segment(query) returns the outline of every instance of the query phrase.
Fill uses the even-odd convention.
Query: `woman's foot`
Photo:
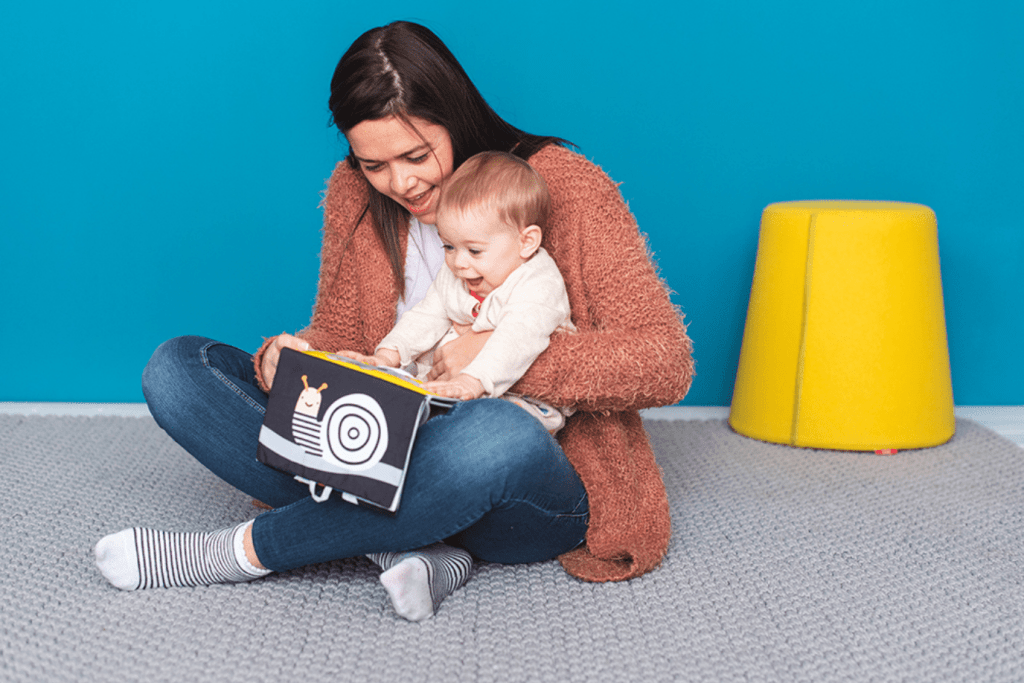
[[[386,571],[379,578],[390,597],[395,610],[400,616],[411,621],[421,621],[430,617],[436,612],[442,601],[467,581],[472,567],[472,558],[465,550],[448,546],[442,542],[418,550],[404,553],[377,553],[366,556]]]
[[[188,587],[221,583],[250,581],[269,574],[270,570],[254,566],[246,556],[244,545],[245,532],[252,525],[251,521],[235,527],[209,533],[172,533],[140,528],[129,528],[102,538],[95,546],[96,564],[109,583],[122,590],[132,590],[157,587]]]

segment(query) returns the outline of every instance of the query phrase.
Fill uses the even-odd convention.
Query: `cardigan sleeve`
[[[330,180],[323,200],[324,220],[318,289],[310,324],[295,335],[308,342],[312,349],[334,351],[345,349],[361,350],[358,280],[352,241],[357,230],[369,230],[369,215],[362,216],[366,201],[365,191],[353,171],[342,161],[336,168]],[[276,335],[266,339],[253,358],[258,384],[266,390],[262,372],[262,360],[268,346],[276,339]]]
[[[681,318],[654,266],[646,243],[616,185],[597,166],[562,148],[547,148],[530,160],[546,179],[552,196],[552,213],[546,240],[565,278],[578,334],[554,334],[550,345],[512,390],[560,406],[571,406],[583,411],[623,411],[676,403],[687,394],[693,375],[692,347]]]

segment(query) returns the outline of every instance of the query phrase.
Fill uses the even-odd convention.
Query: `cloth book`
[[[343,500],[356,504],[365,504],[391,512],[398,509],[417,431],[429,418],[447,411],[458,400],[439,396],[426,391],[419,380],[401,370],[369,366],[343,356],[316,351],[300,352],[283,348],[280,358],[259,438],[258,460],[291,475],[308,486],[314,499],[322,503],[336,490]]]

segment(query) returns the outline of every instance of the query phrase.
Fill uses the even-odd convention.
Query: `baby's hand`
[[[484,387],[477,378],[464,374],[460,374],[451,380],[437,380],[424,383],[424,388],[441,396],[466,400],[480,398],[484,393]]]
[[[355,360],[366,365],[378,367],[382,366],[387,367],[398,367],[400,361],[399,352],[387,349],[381,349],[373,355],[369,356],[348,350],[342,350],[337,352],[338,354]]]

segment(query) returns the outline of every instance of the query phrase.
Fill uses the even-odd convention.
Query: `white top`
[[[576,331],[571,322],[569,303],[563,279],[550,255],[542,247],[484,299],[475,318],[471,313],[479,302],[469,292],[464,282],[453,275],[448,268],[441,268],[423,299],[400,318],[394,329],[376,347],[399,351],[402,367],[419,358],[421,375],[429,366],[429,360],[420,356],[457,336],[452,324],[472,325],[472,331],[495,330],[478,355],[462,372],[479,379],[488,396],[499,397],[520,378],[549,343],[549,336],[557,330]]]
[[[443,246],[435,226],[423,224],[414,217],[410,217],[409,236],[405,264],[405,297],[399,299],[397,306],[397,317],[401,318],[404,313],[424,298],[431,284],[444,264],[444,253]]]

